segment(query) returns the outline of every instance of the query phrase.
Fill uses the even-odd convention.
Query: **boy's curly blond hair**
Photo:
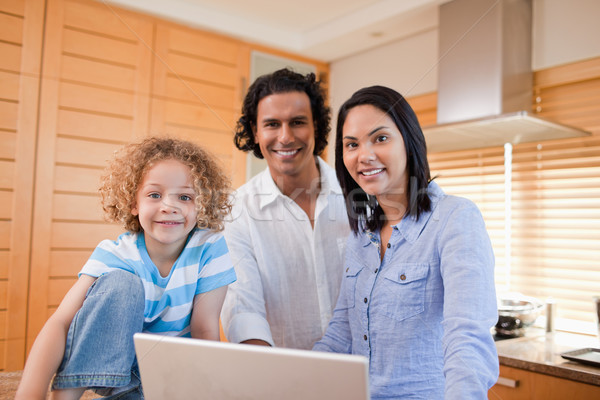
[[[194,143],[179,139],[164,137],[150,137],[138,143],[129,144],[116,152],[114,157],[101,178],[101,184],[99,191],[102,197],[102,205],[107,221],[121,223],[126,230],[134,233],[142,231],[138,216],[132,215],[132,209],[135,205],[137,191],[147,171],[158,162],[165,160],[176,160],[189,167],[196,195],[195,202],[198,213],[197,218],[197,226],[202,229],[209,229],[219,231],[223,229],[223,221],[226,215],[231,211],[230,189],[230,182],[211,155]]]

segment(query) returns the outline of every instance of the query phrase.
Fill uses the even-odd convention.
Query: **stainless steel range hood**
[[[439,48],[437,125],[423,128],[429,152],[436,152],[496,146],[509,142],[513,144],[553,139],[586,136],[589,132],[537,117],[525,110],[531,110],[532,96],[531,38],[532,34],[532,0],[454,0],[440,5],[439,16]]]

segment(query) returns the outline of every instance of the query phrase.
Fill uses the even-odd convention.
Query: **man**
[[[225,235],[239,280],[229,288],[221,316],[225,334],[229,341],[292,348],[311,349],[314,343],[321,338],[327,326],[338,296],[343,266],[343,250],[349,230],[343,196],[334,171],[319,156],[326,146],[330,120],[329,108],[325,106],[323,91],[313,74],[303,75],[284,69],[258,78],[249,88],[236,129],[235,144],[240,150],[253,152],[256,157],[265,159],[269,167],[238,189],[230,223],[226,224]]]

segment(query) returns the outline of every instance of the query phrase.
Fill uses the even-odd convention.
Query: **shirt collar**
[[[402,219],[399,224],[396,225],[396,228],[405,239],[409,242],[413,242],[417,240],[422,232],[425,226],[434,213],[438,204],[440,199],[444,196],[444,192],[435,182],[431,181],[428,186],[428,194],[431,201],[431,210],[421,214],[417,221],[415,216],[408,216]]]
[[[260,173],[258,189],[260,194],[261,193],[259,206],[261,209],[274,202],[275,202],[278,197],[284,197],[288,199],[280,190],[275,183],[270,173],[268,165],[265,170]],[[337,178],[334,171],[321,157],[317,156],[317,161],[319,165],[319,169],[321,182],[321,189],[320,194],[332,194],[330,193],[341,195],[342,191],[341,188],[337,182]]]
[[[417,240],[422,232],[425,226],[434,213],[438,204],[440,199],[444,196],[444,192],[435,182],[431,181],[428,186],[428,194],[431,201],[431,210],[421,214],[417,221],[415,216],[405,216],[400,222],[394,226],[394,230],[396,230],[409,242],[413,242]],[[375,241],[379,242],[379,236],[365,230],[365,234],[362,242],[363,246],[367,246]]]

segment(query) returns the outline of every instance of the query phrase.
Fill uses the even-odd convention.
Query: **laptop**
[[[228,343],[186,338],[137,333],[134,340],[144,395],[147,400],[179,399],[243,400],[333,400],[337,399],[352,400],[369,400],[368,377],[368,360],[363,356]]]

